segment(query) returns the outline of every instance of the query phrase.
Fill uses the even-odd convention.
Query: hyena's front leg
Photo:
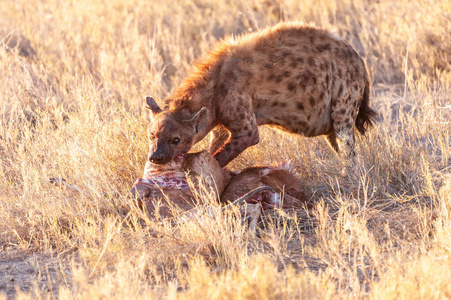
[[[230,140],[224,144],[224,146],[217,151],[214,156],[219,163],[220,166],[222,167],[226,166],[229,162],[235,158],[246,149],[251,146],[257,144],[259,140],[258,128],[259,127],[255,126],[255,131],[239,132],[232,131]]]
[[[249,105],[249,110],[241,110],[237,115],[233,115],[225,120],[223,124],[230,132],[230,137],[227,141],[214,155],[214,156],[218,161],[221,167],[225,166],[232,160],[249,147],[258,143],[259,141],[259,136],[258,127],[254,113]]]
[[[219,125],[213,129],[210,143],[209,150],[210,154],[214,155],[226,142],[226,141],[230,139],[230,133],[228,129],[221,125]]]

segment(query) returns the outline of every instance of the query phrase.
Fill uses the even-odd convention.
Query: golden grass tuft
[[[37,298],[219,298],[260,299],[287,298],[367,298],[384,299],[451,298],[451,39],[451,4],[446,0],[390,1],[307,0],[223,1],[138,1],[134,0],[94,1],[22,1],[2,1],[0,8],[0,213],[0,297]],[[291,161],[315,206],[314,210],[272,211],[263,216],[257,236],[250,236],[236,214],[207,216],[184,222],[150,218],[136,209],[124,212],[120,208],[130,203],[125,196],[135,179],[141,175],[147,152],[147,113],[143,107],[146,94],[162,100],[187,73],[191,64],[220,38],[258,30],[282,21],[296,20],[326,28],[349,40],[365,59],[373,81],[371,105],[378,113],[378,124],[364,137],[357,137],[358,168],[353,172],[341,176],[344,165],[322,138],[307,139],[261,128],[261,143],[247,150],[230,164],[234,171],[252,165]],[[48,177],[61,177],[82,188],[82,194],[55,187],[48,182]],[[208,195],[199,195],[201,202],[213,202]],[[205,141],[195,148],[206,147]]]

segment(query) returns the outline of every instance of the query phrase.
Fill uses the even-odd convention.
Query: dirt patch
[[[11,251],[4,251],[0,252],[0,294],[6,295],[7,299],[12,299],[17,295],[18,291],[27,292],[31,292],[36,296],[36,292],[45,297],[45,293],[57,295],[60,287],[69,285],[71,281],[71,276],[68,258],[54,257],[49,254],[30,253],[22,250],[13,250]]]

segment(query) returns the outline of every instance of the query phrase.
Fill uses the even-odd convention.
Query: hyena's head
[[[150,110],[150,116],[151,122],[148,130],[149,138],[149,151],[148,158],[151,163],[161,165],[167,164],[175,157],[181,154],[187,153],[198,140],[201,132],[205,129],[207,122],[208,109],[204,107],[195,113],[190,113],[186,111],[164,110],[160,108],[152,97],[146,97],[147,108]]]

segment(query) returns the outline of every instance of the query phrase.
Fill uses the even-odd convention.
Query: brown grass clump
[[[451,298],[451,43],[451,4],[444,0],[394,1],[296,0],[234,1],[61,1],[3,1],[0,9],[0,218],[0,297],[45,298],[237,298],[262,299],[285,298],[369,298],[382,299]],[[261,142],[235,159],[229,167],[237,171],[247,166],[290,160],[295,167],[308,195],[316,204],[312,211],[272,211],[263,216],[257,236],[251,237],[234,213],[228,216],[217,215],[186,222],[152,219],[136,209],[125,215],[119,208],[128,201],[125,196],[134,180],[141,174],[147,154],[146,112],[143,108],[145,94],[161,100],[184,77],[192,62],[221,37],[255,31],[278,22],[295,20],[324,27],[349,40],[366,60],[373,82],[371,105],[378,113],[378,124],[365,138],[358,138],[358,168],[342,176],[343,163],[321,138],[306,139],[261,128]],[[48,177],[61,176],[86,191],[81,194],[50,186]]]

